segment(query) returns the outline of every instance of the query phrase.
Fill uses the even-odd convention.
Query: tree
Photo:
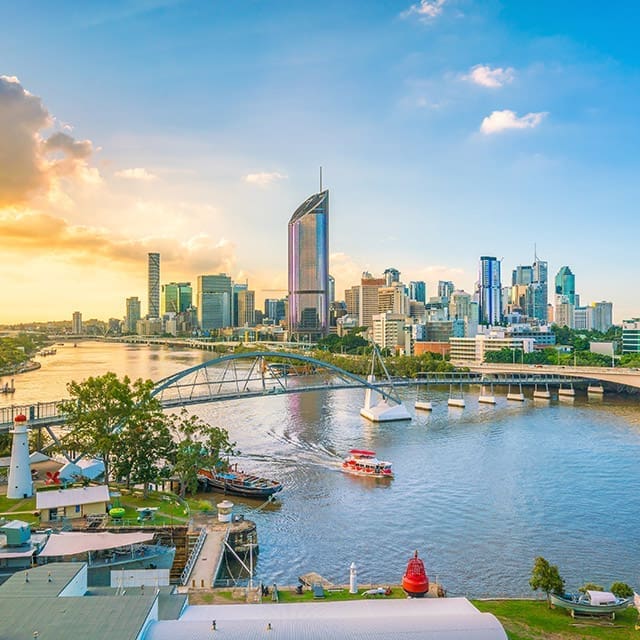
[[[548,561],[542,557],[536,557],[532,571],[531,578],[529,582],[531,587],[534,591],[541,590],[546,594],[548,604],[550,605],[549,593],[561,595],[564,593],[564,581],[561,577],[556,565],[550,565]]]
[[[171,436],[166,415],[154,412],[143,415],[134,415],[119,432],[117,452],[114,456],[113,468],[115,477],[126,479],[127,488],[133,483],[143,483],[144,498],[148,497],[148,483],[157,480],[168,463],[174,456],[176,445]]]
[[[151,380],[138,379],[132,384],[127,375],[120,381],[114,372],[109,372],[101,376],[89,378],[81,382],[73,381],[67,385],[70,398],[62,401],[60,405],[61,413],[65,414],[71,432],[62,439],[64,449],[77,451],[102,458],[105,466],[105,479],[108,483],[110,477],[110,467],[112,460],[120,454],[119,446],[123,431],[133,425],[140,425],[146,422],[153,424],[162,416],[161,402],[151,395],[154,384]]]
[[[628,598],[634,596],[634,589],[627,584],[623,582],[613,582],[610,588],[610,592],[616,596],[620,598]]]
[[[197,489],[198,483],[198,469],[205,468],[226,467],[227,463],[224,458],[235,453],[235,443],[230,443],[228,433],[225,429],[207,424],[195,415],[189,415],[187,410],[183,408],[180,414],[170,414],[167,418],[170,432],[177,445],[173,453],[174,472],[179,478],[181,486],[181,497],[184,497],[186,492],[194,493]]]
[[[591,582],[587,582],[582,586],[577,590],[585,595],[588,590],[595,591],[604,591],[604,587],[595,583]]]

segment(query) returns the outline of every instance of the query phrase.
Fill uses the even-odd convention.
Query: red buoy
[[[413,558],[408,561],[406,570],[402,580],[402,587],[409,597],[422,597],[429,591],[429,580],[425,570],[424,564],[422,560],[418,558],[418,552],[416,551]]]

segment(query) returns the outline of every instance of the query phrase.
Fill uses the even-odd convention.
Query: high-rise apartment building
[[[555,292],[556,296],[566,296],[570,304],[574,305],[578,304],[576,300],[575,285],[575,277],[571,270],[568,266],[563,266],[558,272],[555,278]]]
[[[451,281],[442,281],[442,280],[438,282],[438,297],[447,300],[443,300],[443,304],[448,304],[451,295],[455,289],[455,284]]]
[[[247,326],[250,327],[255,326],[255,291],[246,289],[243,289],[237,292],[237,305],[236,326],[241,327]]]
[[[79,335],[83,333],[83,329],[82,316],[81,312],[75,311],[72,316],[72,334]]]
[[[555,299],[555,307],[554,318],[555,324],[561,327],[565,326],[569,328],[574,328],[574,316],[575,304],[573,303],[568,295],[556,294]]]
[[[602,301],[592,303],[593,313],[593,329],[605,333],[613,326],[613,307],[612,302]]]
[[[218,329],[231,326],[232,306],[232,287],[231,278],[225,274],[203,275],[197,277],[197,317],[200,328],[206,331],[213,329]]]
[[[167,313],[184,313],[188,308],[192,306],[193,298],[191,283],[187,282],[172,282],[161,286],[161,312],[163,315]]]
[[[502,293],[500,269],[500,262],[496,257],[488,256],[481,256],[480,261],[478,287],[478,295],[480,319],[480,324],[488,325],[499,324],[501,320],[501,312],[502,308],[501,297]]]
[[[126,299],[125,328],[125,333],[136,333],[137,322],[141,319],[141,303],[138,297],[131,297]]]
[[[411,281],[409,284],[409,298],[412,300],[424,303],[426,303],[426,283],[423,281]]]
[[[378,313],[379,304],[378,301],[378,294],[379,288],[385,286],[385,278],[374,278],[366,272],[361,279],[361,283],[358,289],[358,325],[364,327],[372,327],[372,316]]]
[[[329,255],[328,238],[329,192],[325,190],[311,196],[296,209],[288,224],[288,279],[289,289],[288,304],[289,332],[291,338],[315,340],[327,335],[329,331],[329,280],[328,263]]]
[[[160,317],[160,253],[148,253],[148,314],[149,318],[156,318]]]
[[[539,259],[536,253],[532,267],[532,281],[529,287],[530,292],[529,301],[529,307],[527,311],[527,315],[538,320],[542,323],[546,323],[547,315],[548,293],[548,263]]]
[[[400,283],[400,272],[396,269],[392,267],[386,268],[383,274],[385,282],[385,286],[389,287],[396,283]]]
[[[455,290],[450,294],[449,311],[449,318],[452,320],[463,320],[471,318],[471,295],[462,290]]]
[[[396,283],[392,286],[379,287],[378,292],[378,313],[391,312],[397,314],[403,314],[408,315],[409,306],[403,283]]]

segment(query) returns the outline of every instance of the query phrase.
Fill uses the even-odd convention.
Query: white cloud
[[[412,5],[400,14],[402,18],[406,18],[416,15],[420,21],[427,22],[432,20],[442,13],[443,7],[448,0],[420,0],[419,2]]]
[[[244,181],[248,183],[263,187],[271,184],[277,181],[287,179],[287,175],[276,172],[259,172],[257,173],[251,173],[244,176]]]
[[[124,169],[116,172],[115,176],[120,178],[143,181],[154,181],[158,179],[156,175],[151,173],[144,168],[132,168],[130,169]]]
[[[469,74],[463,76],[463,79],[467,80],[479,85],[490,88],[498,88],[503,86],[504,84],[512,82],[515,76],[514,68],[509,67],[505,69],[499,67],[494,69],[487,65],[477,65],[471,68]]]
[[[514,111],[508,110],[501,111],[494,111],[488,116],[483,119],[480,130],[483,134],[488,135],[511,129],[528,129],[538,126],[547,114],[546,112],[529,113],[519,118]]]

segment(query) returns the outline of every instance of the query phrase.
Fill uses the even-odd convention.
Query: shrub
[[[626,598],[634,596],[634,589],[627,584],[623,582],[613,582],[610,588],[611,593],[620,598]]]

